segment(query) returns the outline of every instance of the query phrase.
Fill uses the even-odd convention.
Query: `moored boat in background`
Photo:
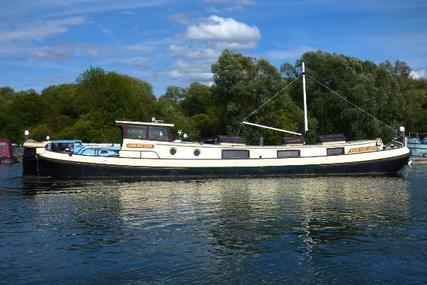
[[[411,159],[414,163],[418,164],[423,163],[421,164],[426,164],[427,162],[427,134],[423,133],[417,133],[414,135],[409,134],[405,139],[406,143],[406,144],[411,151],[412,155]]]
[[[414,136],[409,135],[406,139],[406,143],[408,147],[411,151],[412,152],[412,156],[417,157],[423,157],[427,159],[427,134],[422,134],[418,133]]]
[[[17,160],[14,155],[13,146],[12,142],[8,139],[2,138],[0,138],[0,163],[12,163],[17,162]]]

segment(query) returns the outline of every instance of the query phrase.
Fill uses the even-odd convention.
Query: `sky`
[[[278,67],[285,62],[294,63],[305,51],[316,50],[342,54],[377,63],[399,60],[407,62],[413,70],[412,77],[427,77],[427,0],[360,0],[354,1],[324,0],[198,0],[0,0],[0,86],[9,86],[16,90],[34,89],[40,91],[51,85],[74,82],[81,73],[91,67],[100,67],[107,71],[114,71],[132,76],[151,83],[156,96],[162,95],[167,87],[172,85],[186,87],[192,82],[212,83],[211,66],[225,48],[252,57],[266,59]]]

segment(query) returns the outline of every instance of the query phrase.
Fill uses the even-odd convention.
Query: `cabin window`
[[[336,148],[327,148],[327,154],[328,156],[339,155],[343,155],[344,153],[344,148],[340,147]]]
[[[146,127],[128,127],[127,130],[127,136],[125,137],[132,139],[146,139],[147,137],[147,132]]]
[[[277,158],[291,158],[300,157],[300,150],[278,150],[277,153]]]
[[[149,127],[149,139],[152,140],[164,141],[168,141],[168,136],[167,129],[164,127]]]
[[[222,158],[225,159],[245,159],[249,158],[249,150],[222,150]]]

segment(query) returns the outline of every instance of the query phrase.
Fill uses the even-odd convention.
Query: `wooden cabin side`
[[[332,156],[377,151],[382,148],[373,140],[352,142],[346,142],[344,137],[335,135],[327,138],[323,138],[318,145],[304,145],[294,142],[277,146],[255,146],[247,145],[243,139],[224,140],[221,136],[215,144],[208,144],[189,142],[174,141],[172,129],[173,124],[141,122],[117,121],[117,126],[120,127],[122,135],[122,147],[119,154],[120,157],[127,158],[180,159],[258,159],[312,157],[319,156]]]

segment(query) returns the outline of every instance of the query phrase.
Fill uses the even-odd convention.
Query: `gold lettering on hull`
[[[132,148],[154,148],[154,144],[141,144],[129,143],[125,145],[127,146],[125,147]]]
[[[370,152],[377,151],[378,150],[377,146],[367,146],[365,147],[359,147],[351,148],[348,153],[359,153]]]

